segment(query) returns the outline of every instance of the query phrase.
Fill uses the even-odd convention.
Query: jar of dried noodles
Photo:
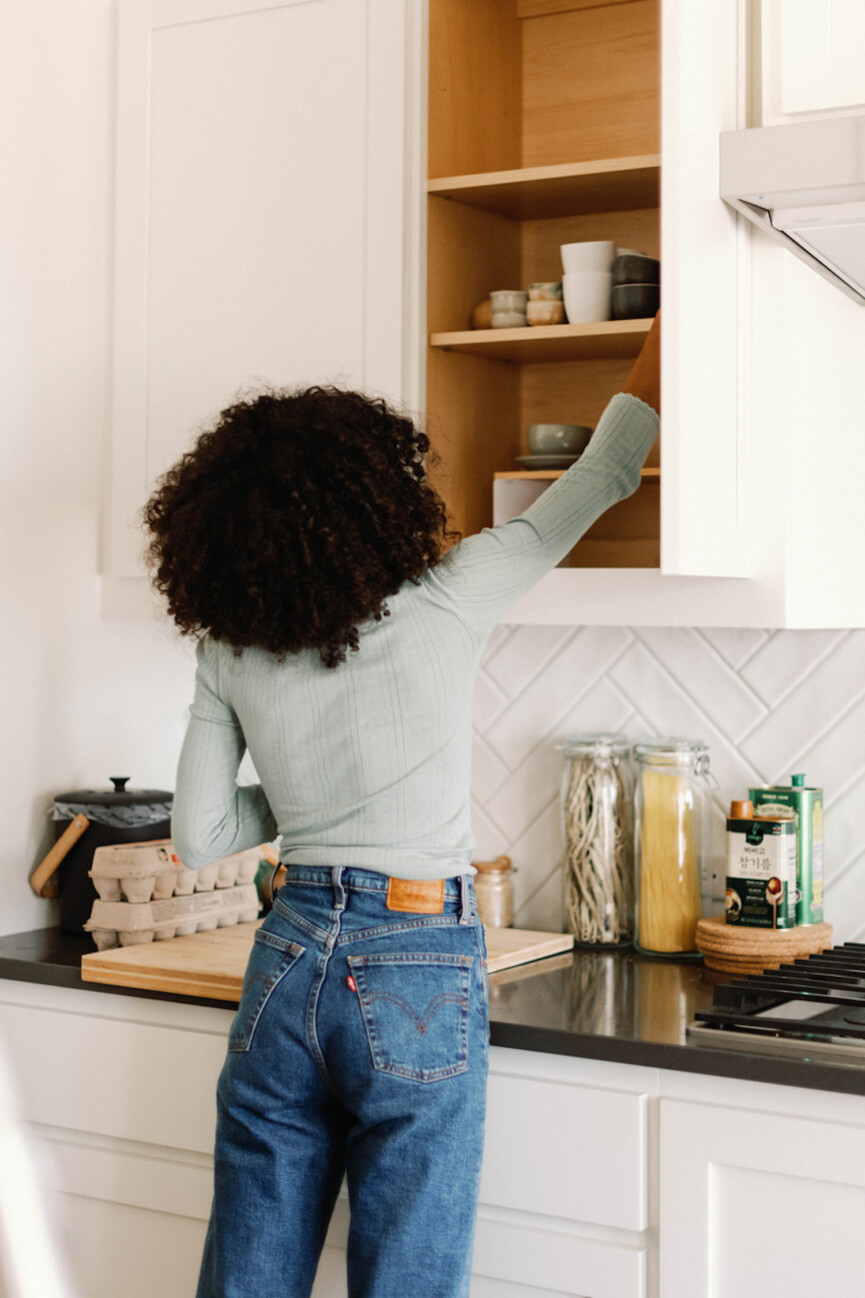
[[[562,746],[566,761],[562,793],[565,846],[564,877],[564,927],[580,945],[609,948],[630,945],[634,932],[634,889],[631,779],[628,759],[629,745],[624,734],[577,734],[566,737]]]
[[[637,768],[635,803],[635,855],[637,878],[637,905],[636,948],[650,954],[695,954],[696,925],[702,916],[701,882],[708,839],[710,772],[707,746],[700,741],[659,738],[636,744],[633,753]]]

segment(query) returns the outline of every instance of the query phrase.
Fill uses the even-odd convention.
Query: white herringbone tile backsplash
[[[702,739],[709,744],[712,769],[720,786],[715,795],[712,860],[718,898],[723,893],[725,812],[731,798],[745,796],[750,783],[787,782],[794,769],[825,790],[826,917],[835,927],[836,942],[865,936],[865,631],[783,631],[641,628],[571,628],[520,626],[498,628],[488,646],[478,678],[474,715],[473,821],[481,861],[507,853],[516,865],[517,926],[553,930],[562,928],[561,887],[562,834],[558,804],[563,758],[556,745],[571,731],[621,730],[633,741],[656,734]]]

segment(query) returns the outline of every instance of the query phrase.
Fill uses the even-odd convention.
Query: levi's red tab
[[[357,993],[357,986],[353,976],[349,975],[346,979],[346,982],[350,990]]]

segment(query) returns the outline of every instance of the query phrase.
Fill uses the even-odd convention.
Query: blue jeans
[[[442,914],[414,914],[385,908],[388,877],[362,868],[293,866],[255,940],[219,1083],[214,1199],[196,1298],[305,1298],[310,1293],[332,1210],[345,1174],[351,1211],[347,1261],[349,1298],[460,1298],[467,1296],[483,1141],[489,1032],[484,938],[469,875],[446,880]]]

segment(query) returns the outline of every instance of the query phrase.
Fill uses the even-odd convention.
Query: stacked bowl
[[[657,260],[631,250],[621,250],[612,265],[612,278],[611,301],[613,318],[617,320],[649,318],[655,315],[660,305],[660,264]]]

